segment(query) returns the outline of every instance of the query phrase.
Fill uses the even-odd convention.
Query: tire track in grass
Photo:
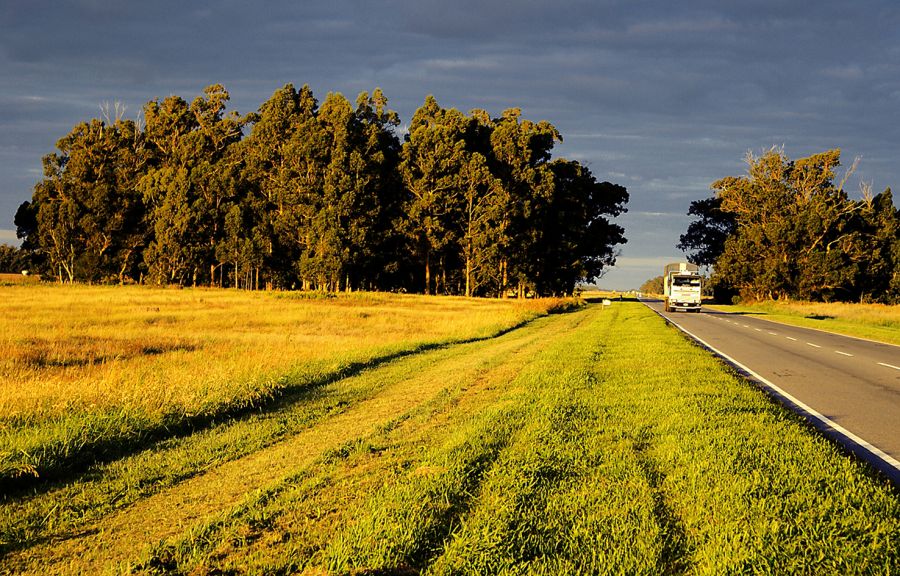
[[[220,423],[213,427],[199,430],[188,436],[171,438],[141,452],[110,463],[96,464],[70,482],[59,485],[50,490],[38,489],[28,496],[3,500],[0,506],[0,558],[12,550],[23,549],[62,535],[68,535],[118,508],[122,508],[230,460],[236,459],[274,444],[314,424],[321,419],[345,410],[359,400],[375,393],[373,386],[351,386],[360,379],[346,378],[332,384],[308,389],[278,399],[273,403],[240,419]],[[451,347],[442,344],[428,358],[436,358]],[[490,337],[478,337],[470,342],[489,341]],[[502,336],[511,331],[505,329],[498,334]]]
[[[10,570],[27,570],[38,565],[47,570],[92,572],[127,560],[134,555],[137,543],[148,543],[175,536],[213,514],[237,505],[248,493],[267,486],[312,463],[320,454],[345,442],[348,436],[372,428],[425,401],[454,381],[476,373],[482,364],[505,349],[514,349],[518,340],[531,338],[546,324],[567,325],[576,314],[556,315],[538,320],[520,329],[496,338],[426,353],[365,372],[354,378],[386,378],[386,384],[373,396],[278,444],[224,464],[141,501],[90,526],[65,540],[51,542],[8,555],[3,562]],[[410,365],[423,365],[424,370],[409,383],[410,374],[403,369]],[[464,367],[457,364],[464,357]]]
[[[470,425],[485,410],[490,411],[507,402],[503,398],[511,393],[509,387],[525,362],[547,338],[543,333],[534,335],[503,358],[495,357],[493,365],[473,381],[469,381],[386,423],[373,435],[352,440],[326,454],[316,463],[262,497],[205,526],[186,534],[184,538],[155,546],[150,555],[136,566],[138,572],[164,567],[170,571],[198,573],[236,573],[284,574],[300,572],[305,566],[322,566],[322,554],[333,538],[336,527],[345,526],[356,519],[355,505],[417,459],[424,448],[445,437],[446,432]]]
[[[386,486],[371,497],[356,514],[353,524],[334,537],[316,567],[333,572],[371,572],[419,569],[434,555],[468,509],[486,471],[493,466],[497,456],[517,434],[532,409],[522,397],[522,379],[535,370],[536,360],[529,360],[513,383],[513,393],[502,398],[495,407],[480,415],[477,420],[456,430],[442,446],[425,454],[420,465],[396,483]],[[582,323],[587,316],[582,312],[573,323],[556,324],[556,331],[546,327],[542,333],[542,348],[568,338]]]
[[[386,423],[373,435],[353,440],[326,454],[316,463],[272,490],[269,494],[186,537],[154,548],[148,558],[140,562],[138,573],[154,565],[191,573],[235,573],[284,574],[300,572],[304,567],[323,565],[322,555],[339,528],[355,521],[366,497],[394,479],[419,458],[422,450],[445,437],[446,433],[471,424],[475,416],[496,407],[510,392],[509,386],[523,366],[520,360],[534,354],[538,336],[534,335],[527,343],[471,381]],[[417,467],[417,473],[428,474],[428,468]],[[337,467],[334,472],[327,472],[328,466]]]
[[[521,372],[517,381],[525,389],[513,407],[516,413],[499,419],[500,427],[492,433],[504,438],[487,470],[478,469],[478,487],[459,483],[457,470],[467,468],[466,460],[451,450],[426,458],[438,472],[438,478],[423,480],[410,475],[401,485],[381,490],[360,514],[361,519],[329,551],[323,569],[338,573],[397,573],[404,572],[490,573],[537,560],[565,542],[549,538],[539,511],[543,503],[561,492],[566,492],[577,479],[593,469],[593,461],[583,457],[583,441],[591,434],[597,417],[581,396],[591,385],[592,376],[585,368],[582,357],[591,358],[595,352],[590,342],[593,332],[606,330],[615,317],[614,311],[600,316],[600,306],[585,313],[586,322],[549,344],[539,357]],[[431,512],[443,502],[461,496],[472,502],[457,507],[450,519]],[[471,429],[459,432],[473,443],[481,442],[485,432]],[[572,511],[556,509],[562,511],[553,521],[566,524]],[[512,430],[501,425],[515,418],[516,424]],[[431,489],[434,484],[443,487],[443,492]],[[574,555],[578,546],[569,547]],[[565,531],[556,534],[565,539]]]
[[[351,439],[337,448],[326,451],[315,464],[273,488],[257,500],[249,502],[204,526],[193,529],[182,538],[157,545],[137,567],[138,571],[164,568],[171,571],[247,571],[247,561],[221,557],[223,547],[232,552],[244,548],[233,543],[247,539],[247,535],[259,532],[257,518],[261,516],[266,524],[277,523],[273,518],[285,515],[285,505],[279,502],[281,491],[293,492],[293,499],[316,500],[318,507],[346,509],[355,497],[362,497],[366,492],[357,494],[353,491],[341,494],[339,505],[318,498],[322,482],[317,475],[322,467],[375,446],[391,446],[390,437],[399,445],[418,445],[420,449],[428,432],[449,427],[451,420],[471,420],[471,413],[493,404],[505,393],[526,360],[556,332],[567,331],[570,321],[546,327],[539,333],[530,333],[528,337],[517,339],[514,347],[496,350],[480,370],[470,372],[464,379],[414,408],[378,426],[376,433]],[[291,549],[289,565],[278,567],[277,563],[267,562],[258,571],[262,573],[291,573],[299,570],[315,547],[303,546],[304,551]],[[315,495],[309,494],[297,485],[308,482],[317,487]],[[344,482],[357,482],[351,469],[344,472]],[[396,467],[398,463],[389,458],[380,465],[387,468]],[[377,466],[360,470],[361,474],[370,475],[378,470]],[[300,511],[290,510],[300,513],[305,521],[309,518]],[[469,355],[467,364],[471,365],[473,357]],[[379,453],[390,448],[376,448]],[[319,541],[328,537],[318,534]]]
[[[652,453],[652,441],[654,434],[645,427],[638,434],[633,446],[634,454],[652,492],[653,502],[653,513],[660,528],[661,549],[657,559],[655,570],[657,574],[682,574],[687,568],[686,532],[683,524],[677,513],[670,503],[663,487],[666,480],[666,475],[658,464]]]
[[[661,560],[666,570],[702,573],[893,573],[897,567],[898,506],[896,496],[866,475],[861,465],[843,456],[796,417],[723,366],[706,352],[683,340],[674,330],[661,330],[662,321],[636,309],[630,309],[627,320],[635,326],[609,345],[615,353],[601,368],[618,383],[613,400],[623,418],[620,426],[631,433],[655,483],[660,516],[672,515],[674,535],[684,540],[666,543]]]
[[[357,380],[349,377],[406,358],[430,351],[433,358],[456,345],[490,341],[536,320],[529,319],[490,336],[480,336],[455,343],[430,344],[361,362],[351,364],[307,386],[296,385],[264,406],[233,420],[228,420],[184,434],[179,433],[137,453],[126,455],[118,460],[96,463],[82,473],[74,474],[66,481],[34,485],[33,492],[15,497],[8,493],[0,501],[0,559],[12,550],[27,548],[60,534],[69,534],[117,508],[122,508],[193,476],[203,473],[227,461],[236,459],[276,443],[314,424],[331,413],[344,411],[346,407],[376,391],[359,386],[350,389],[343,384]]]
[[[655,560],[660,554],[660,529],[655,518],[653,491],[633,451],[631,441],[618,432],[615,417],[605,406],[603,384],[593,370],[618,315],[617,310],[598,317],[562,349],[548,359],[544,377],[534,383],[535,417],[490,472],[474,507],[425,572],[431,574],[536,573],[556,574],[571,573],[656,573]]]
[[[323,366],[293,370],[273,378],[273,384],[266,390],[258,390],[244,397],[203,407],[193,414],[174,412],[157,417],[123,411],[94,414],[92,419],[74,422],[67,418],[43,423],[24,432],[33,437],[44,435],[59,436],[62,430],[67,430],[62,436],[26,452],[22,451],[0,452],[0,491],[9,496],[26,495],[30,492],[52,490],[57,483],[81,475],[92,465],[108,463],[136,453],[165,440],[183,438],[230,420],[251,417],[256,413],[276,411],[284,405],[304,400],[325,386],[406,357],[495,338],[528,325],[536,318],[527,318],[486,336],[475,336],[461,339],[415,343],[380,355],[353,360],[330,369]],[[66,436],[79,439],[75,445]]]

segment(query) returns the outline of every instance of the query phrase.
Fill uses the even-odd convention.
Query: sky
[[[587,0],[583,1],[415,0],[242,1],[4,0],[0,5],[0,242],[16,243],[13,216],[41,176],[41,160],[75,124],[101,116],[101,106],[124,105],[126,118],[136,118],[145,102],[175,94],[192,101],[208,85],[221,82],[231,94],[230,110],[252,112],[284,83],[308,84],[321,102],[329,91],[350,97],[380,86],[405,123],[430,93],[443,105],[465,111],[481,107],[496,117],[511,106],[521,108],[524,119],[550,121],[564,136],[553,155],[586,163],[598,180],[619,183],[629,190],[628,213],[616,219],[628,237],[616,264],[597,283],[608,289],[635,288],[684,256],[675,246],[691,220],[686,214],[691,201],[710,196],[709,184],[721,177],[745,173],[744,156],[778,146],[792,159],[840,147],[845,168],[861,158],[845,189],[855,198],[863,181],[877,192],[900,183],[900,1],[884,0],[785,2],[781,0]]]

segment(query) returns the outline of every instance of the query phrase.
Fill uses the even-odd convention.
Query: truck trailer
[[[665,265],[663,278],[665,311],[670,312],[679,310],[700,312],[701,307],[701,298],[702,282],[698,266],[687,262],[678,262]]]

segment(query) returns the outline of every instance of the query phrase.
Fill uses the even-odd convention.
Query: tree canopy
[[[229,92],[216,83],[190,103],[176,95],[144,105],[142,122],[107,117],[80,123],[57,143],[57,151],[44,157],[44,176],[15,217],[24,250],[43,274],[64,282],[141,282],[161,284],[291,288],[330,290],[376,289],[464,295],[554,294],[571,293],[578,281],[592,281],[616,261],[616,246],[625,243],[624,230],[610,219],[624,212],[629,197],[624,187],[596,180],[587,166],[551,155],[554,144],[563,138],[549,122],[524,120],[519,109],[511,107],[495,119],[482,109],[466,114],[439,105],[433,95],[416,111],[402,140],[398,134],[400,121],[380,89],[360,94],[354,104],[339,93],[329,93],[320,104],[308,86],[283,85],[255,112],[244,115],[228,110]]]
[[[694,250],[688,257],[692,262],[713,266],[715,287],[752,299],[794,298],[816,300],[900,302],[900,212],[894,206],[890,188],[874,196],[866,187],[860,200],[851,200],[840,184],[835,184],[836,170],[840,165],[840,150],[831,150],[796,160],[789,159],[782,150],[774,148],[759,156],[747,155],[747,175],[725,177],[711,184],[714,197],[692,203],[690,213],[701,218],[690,225],[679,246],[683,250]]]

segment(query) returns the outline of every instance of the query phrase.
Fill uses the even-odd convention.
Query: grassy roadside
[[[454,574],[783,573],[885,574],[900,571],[900,496],[886,482],[824,440],[799,419],[675,332],[641,304],[617,303],[606,311],[597,305],[572,315],[582,320],[527,357],[518,357],[522,369],[494,382],[495,394],[474,403],[448,402],[427,417],[412,416],[398,425],[351,437],[338,452],[328,451],[314,464],[205,525],[160,544],[132,568],[137,572],[248,573]]]
[[[729,305],[710,305],[706,307],[725,312],[752,315],[756,317],[799,326],[818,329],[892,344],[900,345],[900,305],[797,302],[791,301],[773,301],[753,304]]]
[[[117,559],[128,560],[138,544],[178,533],[191,526],[191,518],[214,515],[268,490],[268,486],[303,470],[318,457],[325,463],[338,463],[356,453],[367,453],[365,438],[394,431],[406,439],[410,421],[432,426],[442,411],[468,405],[464,397],[478,393],[488,397],[521,368],[520,359],[529,356],[547,340],[578,323],[577,314],[543,317],[527,326],[495,338],[428,351],[399,359],[319,388],[316,395],[287,402],[277,412],[265,413],[169,442],[116,463],[93,467],[89,474],[68,486],[5,506],[2,511],[9,521],[7,533],[15,537],[15,528],[25,526],[30,530],[22,550],[9,553],[7,565],[26,572],[41,565],[48,574],[76,569],[95,573]],[[322,470],[319,463],[315,480],[320,481]],[[196,461],[208,463],[197,468]]]
[[[220,290],[156,290],[139,287],[91,287],[19,286],[2,288],[0,303],[0,486],[10,489],[30,486],[35,479],[62,475],[96,461],[111,461],[167,438],[191,433],[270,405],[281,397],[296,395],[407,354],[498,335],[566,303],[549,300],[526,303],[378,294],[354,294],[310,299],[309,294],[240,292]]]

